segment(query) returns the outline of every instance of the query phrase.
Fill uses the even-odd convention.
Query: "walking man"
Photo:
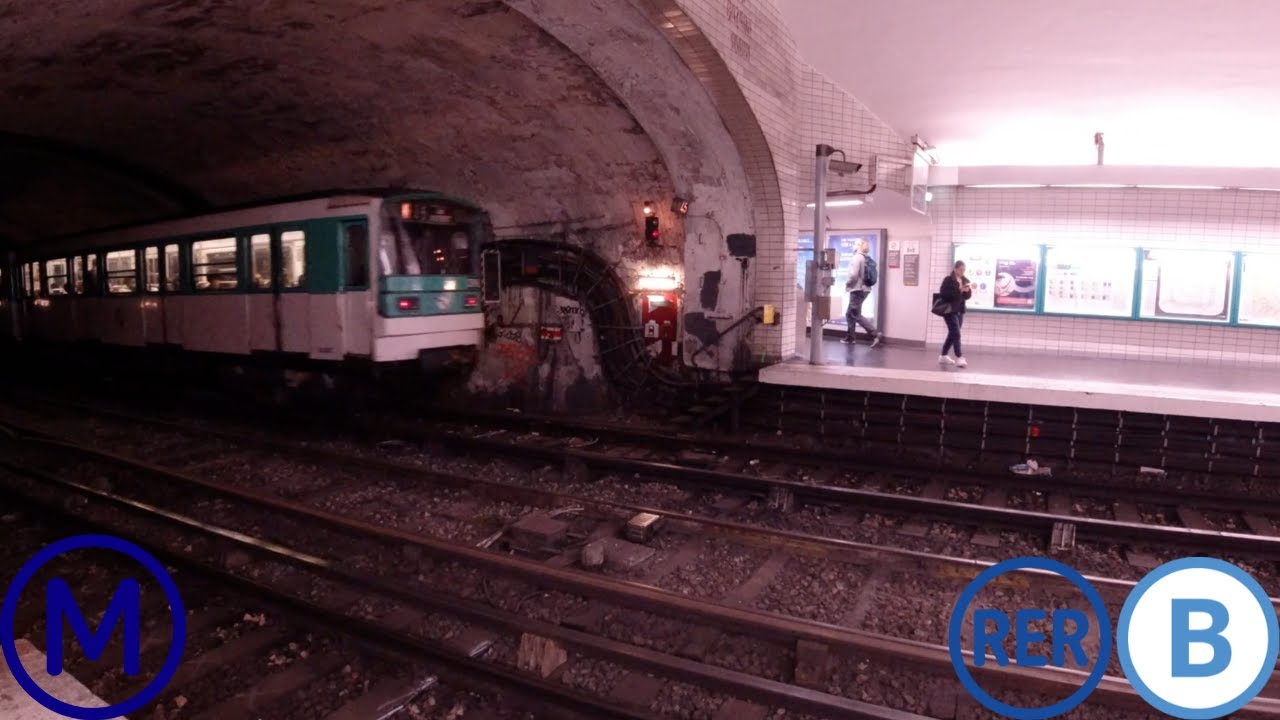
[[[862,306],[872,287],[877,282],[875,261],[869,257],[870,245],[866,239],[860,239],[857,243],[857,251],[854,255],[851,265],[849,278],[846,284],[846,289],[849,293],[849,301],[846,313],[847,333],[842,342],[849,345],[855,342],[855,324],[862,327],[872,338],[871,347],[876,347],[882,342],[883,336],[871,320],[862,315]]]

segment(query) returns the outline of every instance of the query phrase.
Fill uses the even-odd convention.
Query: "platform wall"
[[[1280,192],[1220,190],[1029,188],[1001,189],[952,187],[934,189],[931,206],[935,243],[930,280],[935,288],[949,270],[955,244],[968,242],[1065,243],[1102,246],[1156,244],[1192,248],[1248,251],[1280,249]],[[1095,357],[1139,358],[1280,366],[1280,330],[1144,321],[969,313],[963,334],[967,352],[998,350],[1040,350]],[[946,329],[939,321],[929,323],[927,335],[930,344],[941,344]]]

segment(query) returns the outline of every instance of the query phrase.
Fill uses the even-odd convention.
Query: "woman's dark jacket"
[[[971,291],[961,292],[961,283],[955,278],[954,274],[949,274],[942,282],[939,293],[942,299],[952,303],[952,313],[964,313],[966,310],[966,300],[971,297]],[[964,277],[963,284],[969,284],[968,278]]]

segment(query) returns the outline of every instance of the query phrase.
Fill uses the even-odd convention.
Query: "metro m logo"
[[[64,670],[63,639],[64,624],[69,624],[87,659],[93,662],[102,656],[117,624],[123,623],[123,672],[131,677],[140,673],[140,585],[135,579],[127,578],[120,582],[96,631],[91,631],[66,582],[59,577],[48,581],[46,592],[46,609],[47,671],[50,676],[58,676]]]
[[[82,720],[110,720],[136,711],[158,696],[177,671],[185,647],[186,613],[177,585],[161,563],[141,547],[120,538],[104,535],[80,535],[59,540],[39,551],[23,565],[5,591],[0,609],[0,650],[14,680],[34,700],[57,715]],[[158,584],[169,604],[165,612],[171,620],[172,634],[168,652],[157,674],[133,696],[110,706],[83,706],[72,704],[51,694],[32,675],[33,669],[24,667],[16,645],[15,628],[16,611],[25,590],[41,569],[64,554],[85,549],[108,550],[140,565]],[[64,627],[69,624],[87,659],[93,661],[102,657],[118,625],[123,625],[123,672],[130,677],[140,675],[141,626],[141,584],[131,576],[120,581],[96,629],[92,630],[66,581],[55,577],[45,584],[47,659],[45,670],[48,676],[59,676],[64,670]]]

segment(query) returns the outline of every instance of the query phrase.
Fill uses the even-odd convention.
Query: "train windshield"
[[[473,246],[474,214],[454,207],[426,202],[387,203],[384,213],[382,234],[379,251],[380,266],[383,275],[472,275],[474,271]]]

